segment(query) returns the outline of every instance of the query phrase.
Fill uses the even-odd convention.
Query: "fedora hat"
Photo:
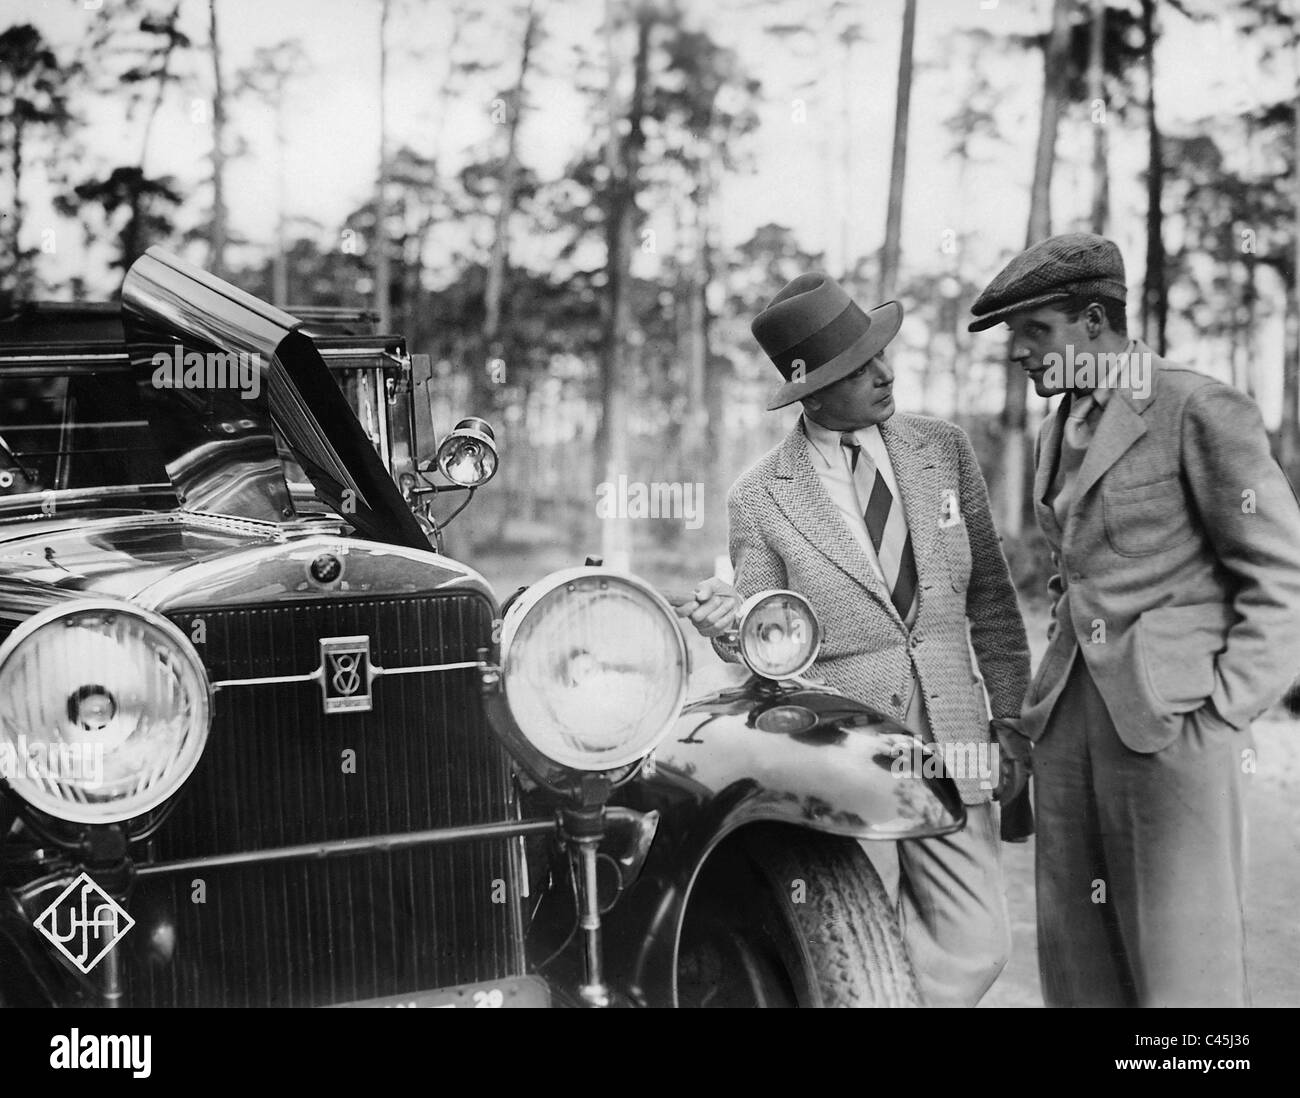
[[[892,300],[865,313],[835,280],[822,272],[809,272],[790,281],[754,319],[751,325],[752,334],[785,379],[766,407],[770,411],[785,407],[851,374],[880,352],[898,332],[903,316],[902,305]]]

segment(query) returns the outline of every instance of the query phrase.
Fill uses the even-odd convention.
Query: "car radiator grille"
[[[140,879],[129,907],[138,924],[124,940],[127,1003],[134,1005],[310,1005],[348,1002],[515,974],[523,970],[508,839],[468,841],[392,852],[187,871]],[[317,682],[227,686],[216,692],[212,732],[200,764],[151,844],[150,859],[158,861],[512,819],[507,756],[485,724],[474,668],[376,677],[372,711],[325,714]],[[172,617],[202,653],[212,681],[310,674],[321,664],[321,638],[368,636],[373,663],[386,669],[473,660],[490,639],[493,607],[479,595],[461,593],[396,599],[365,599],[186,612]]]

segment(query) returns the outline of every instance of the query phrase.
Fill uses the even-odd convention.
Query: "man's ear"
[[[1108,322],[1103,308],[1098,302],[1092,302],[1085,309],[1084,317],[1089,338],[1097,338],[1106,327]]]
[[[805,411],[814,414],[820,409],[821,403],[821,399],[814,394],[802,399],[801,403]]]

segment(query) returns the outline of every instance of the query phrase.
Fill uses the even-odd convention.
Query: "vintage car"
[[[433,384],[399,339],[328,312],[285,313],[155,248],[129,269],[120,306],[29,305],[0,321],[0,1001],[6,1005],[259,1006],[803,1005],[915,1003],[916,989],[892,908],[859,841],[942,835],[965,824],[957,789],[908,729],[803,677],[818,653],[819,627],[807,603],[791,592],[766,592],[747,603],[732,643],[752,672],[746,681],[688,702],[688,645],[668,600],[641,579],[589,563],[546,576],[502,604],[481,574],[443,553],[441,501],[467,499],[497,471],[497,438],[488,423],[467,417],[434,448],[419,386]]]

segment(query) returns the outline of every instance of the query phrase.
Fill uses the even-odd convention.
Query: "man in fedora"
[[[828,275],[810,272],[791,281],[753,321],[752,332],[785,380],[767,407],[773,411],[801,401],[804,413],[786,439],[739,478],[727,496],[734,586],[708,579],[677,611],[714,638],[731,626],[741,598],[769,588],[791,589],[807,597],[824,627],[825,640],[813,672],[831,687],[872,706],[943,746],[989,743],[989,703],[995,716],[1016,715],[1030,671],[1026,634],[990,512],[985,484],[969,441],[959,428],[940,420],[895,412],[890,368],[882,352],[901,327],[902,307],[893,301],[864,313]],[[990,797],[998,774],[955,774],[969,816],[965,830],[939,839],[900,841],[876,856],[885,877],[895,877],[904,934],[927,1005],[975,1005],[997,978],[1009,954],[1009,931],[1001,868],[998,812]],[[951,756],[989,758],[986,747]]]
[[[1065,395],[1038,435],[1033,505],[1057,570],[1048,587],[1055,601],[1049,646],[1025,700],[1022,729],[1033,745],[1039,957],[1044,1000],[1049,1005],[1244,1005],[1247,1001],[1243,917],[1244,776],[1255,766],[1250,723],[1280,697],[1295,673],[1300,647],[1300,506],[1274,459],[1255,403],[1232,387],[1164,360],[1126,333],[1124,264],[1115,243],[1092,233],[1072,233],[1045,240],[1012,259],[974,302],[972,332],[1005,322],[1011,330],[1010,355],[1029,375],[1039,396]]]

